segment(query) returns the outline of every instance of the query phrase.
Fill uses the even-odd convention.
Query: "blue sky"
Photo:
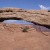
[[[14,7],[26,9],[50,9],[50,0],[0,0],[0,8],[5,7]]]

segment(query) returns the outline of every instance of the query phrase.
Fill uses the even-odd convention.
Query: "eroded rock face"
[[[15,18],[13,17],[17,18],[21,18],[21,19],[29,21],[34,22],[41,24],[43,24],[50,25],[50,12],[49,12],[46,10],[26,10],[18,8],[4,8],[0,9],[0,18],[11,18],[11,17]]]
[[[49,16],[50,16],[50,12],[48,12],[47,10],[45,11],[45,10],[23,10],[23,9],[19,9],[19,8],[3,8],[3,9],[0,9],[0,50],[50,50],[50,32],[47,31],[47,32],[43,32],[43,31],[41,31],[41,29],[38,26],[37,29],[34,28],[33,25],[22,25],[22,24],[7,24],[7,23],[3,23],[4,20],[10,20],[13,19],[13,20],[26,20],[26,21],[29,21],[35,24],[35,25],[41,26],[41,27],[44,26],[48,28],[50,27],[50,17]],[[39,28],[39,31],[38,31],[38,28]],[[25,30],[25,32],[22,31]],[[1,11],[3,11],[1,12]],[[26,31],[26,30],[28,30]],[[27,28],[26,27],[27,27]],[[25,30],[26,29],[26,30]]]

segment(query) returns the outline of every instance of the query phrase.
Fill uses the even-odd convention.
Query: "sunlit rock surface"
[[[48,12],[47,10],[24,10],[24,9],[20,9],[20,8],[2,8],[2,9],[0,9],[0,50],[50,50],[50,12]],[[29,25],[25,25],[25,24],[23,25],[23,24],[9,24],[9,23],[7,24],[6,22],[8,22],[4,20],[10,20],[11,21],[11,23],[14,23],[15,22],[16,23],[16,20],[24,20],[29,22],[31,22],[31,25],[30,24]],[[26,28],[27,32],[23,32],[23,29],[25,29]],[[15,20],[15,21],[12,22],[11,20]],[[19,23],[21,23],[21,21],[20,22],[18,21]],[[22,21],[24,24],[25,22]],[[48,32],[47,30],[49,30]],[[5,24],[4,21],[5,21]],[[33,26],[32,23],[33,23]],[[46,29],[48,29],[46,30]],[[9,21],[8,21],[9,22]],[[28,23],[27,23],[28,24]],[[27,28],[26,27],[27,27]],[[28,28],[28,29],[27,29]]]
[[[0,10],[0,18],[8,18],[12,17],[21,18],[24,20],[35,22],[42,24],[50,25],[50,12],[47,11],[49,10],[28,10],[17,8],[3,8],[1,9]]]

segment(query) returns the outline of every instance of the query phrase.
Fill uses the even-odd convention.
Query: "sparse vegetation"
[[[29,27],[27,26],[25,26],[22,31],[24,32],[28,32]]]
[[[8,10],[5,10],[5,12],[14,12],[10,9],[6,9]]]
[[[10,9],[5,9],[7,10],[0,10],[0,13],[7,12],[14,12]]]
[[[40,14],[37,12],[35,12],[35,14]]]
[[[50,10],[47,11],[50,12]]]
[[[41,15],[46,15],[42,13]]]
[[[0,13],[3,13],[3,10],[0,10]]]

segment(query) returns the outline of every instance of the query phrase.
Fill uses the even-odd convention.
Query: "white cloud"
[[[39,5],[40,9],[45,10],[49,10],[50,8],[50,7],[46,7],[42,5]]]

